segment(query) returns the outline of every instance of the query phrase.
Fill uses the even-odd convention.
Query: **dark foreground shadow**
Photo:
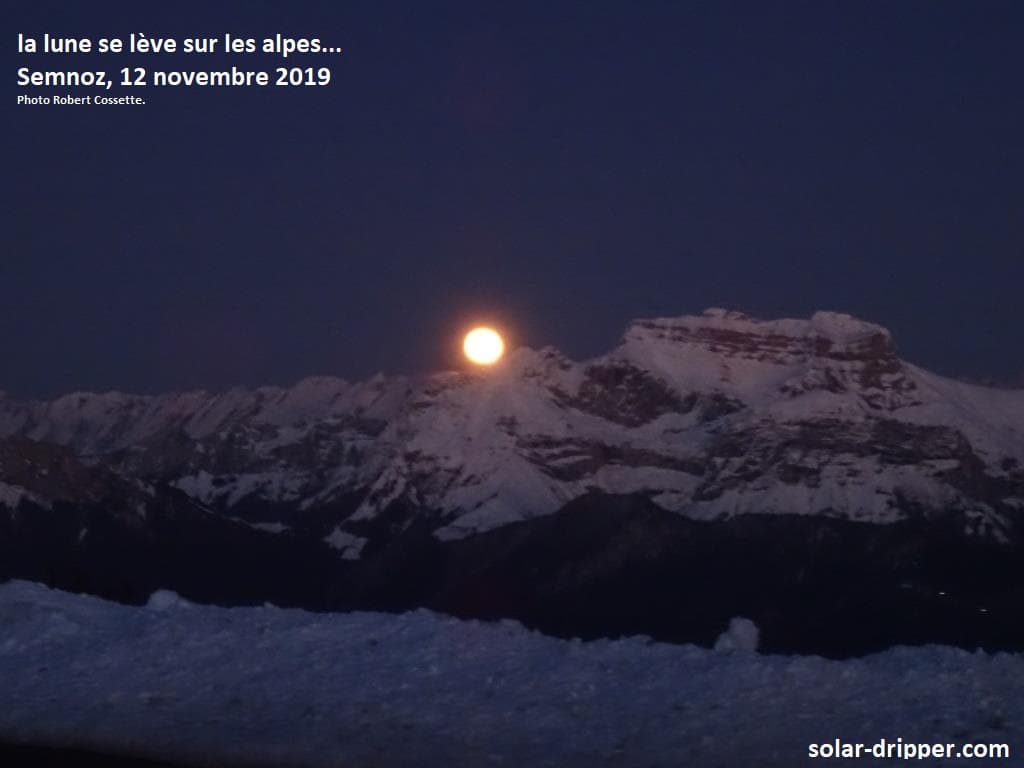
[[[0,765],[33,768],[37,766],[66,766],[72,768],[192,768],[192,764],[170,762],[133,756],[104,753],[69,747],[54,747],[20,744],[0,743]]]

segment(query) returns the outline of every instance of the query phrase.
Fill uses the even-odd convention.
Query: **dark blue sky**
[[[20,396],[47,396],[74,389],[152,390],[288,382],[316,372],[352,377],[446,367],[455,330],[470,316],[494,316],[530,346],[555,345],[576,358],[608,350],[632,317],[689,313],[720,305],[764,316],[803,316],[819,308],[847,311],[891,327],[904,357],[944,372],[1006,378],[1024,371],[1024,2],[682,2],[396,3],[331,1],[318,3],[91,3],[35,2],[8,11],[5,214],[0,281],[0,388]],[[16,107],[16,68],[65,69],[67,58],[19,57],[14,50],[18,31],[28,34],[312,35],[346,50],[340,58],[294,57],[287,63],[333,67],[328,89],[144,90],[145,108]],[[280,62],[264,57],[178,57],[132,60],[154,69],[271,68]],[[73,66],[116,70],[126,62],[92,56]]]

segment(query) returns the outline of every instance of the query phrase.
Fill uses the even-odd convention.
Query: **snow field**
[[[147,607],[127,607],[23,582],[10,582],[0,586],[0,735],[7,740],[88,745],[187,760],[321,766],[772,766],[829,765],[806,759],[808,744],[833,741],[1002,742],[1011,745],[1013,766],[1024,749],[1024,656],[975,653],[941,647],[899,648],[865,658],[839,662],[813,657],[762,656],[747,650],[753,627],[733,622],[732,642],[720,642],[721,651],[654,643],[642,637],[584,643],[547,638],[510,621],[493,624],[462,621],[422,611],[404,614],[317,614],[266,607],[224,609],[190,604],[167,592],[157,592]]]

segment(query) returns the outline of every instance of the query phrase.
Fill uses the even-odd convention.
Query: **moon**
[[[473,329],[464,337],[463,350],[468,360],[478,365],[487,366],[495,364],[503,356],[505,349],[505,344],[500,334],[491,327],[481,326]]]

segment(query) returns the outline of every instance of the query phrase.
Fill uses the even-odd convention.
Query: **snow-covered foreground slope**
[[[89,745],[187,760],[346,766],[790,766],[833,762],[807,760],[808,744],[843,741],[1009,744],[1012,758],[1000,761],[945,761],[943,765],[1015,765],[1024,746],[1024,656],[972,653],[940,647],[899,648],[861,659],[835,662],[813,657],[762,656],[651,643],[642,638],[584,643],[551,639],[510,623],[492,624],[458,621],[422,611],[397,616],[365,613],[322,615],[267,607],[226,609],[190,605],[167,593],[157,593],[146,608],[130,608],[19,581],[0,585],[0,737],[10,740]],[[856,765],[907,764],[866,760]]]

